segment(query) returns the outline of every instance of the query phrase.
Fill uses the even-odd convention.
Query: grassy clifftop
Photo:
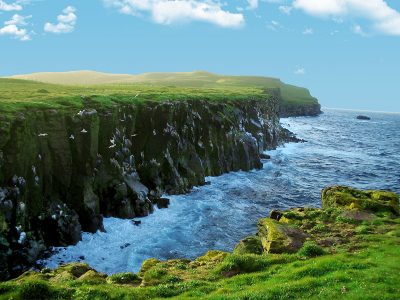
[[[284,105],[318,105],[318,100],[313,97],[307,89],[286,84],[275,78],[251,76],[224,76],[201,71],[184,73],[147,73],[138,75],[120,74],[111,74],[88,71],[79,71],[75,72],[51,73],[38,73],[16,76],[0,79],[0,108],[12,101],[24,101],[26,105],[29,99],[36,105],[56,105],[59,98],[68,99],[72,105],[79,105],[79,99],[73,99],[78,95],[84,95],[119,96],[117,100],[136,101],[145,99],[158,100],[173,98],[178,99],[182,97],[208,97],[218,99],[222,98],[250,96],[263,94],[267,90],[274,90],[278,92]],[[136,96],[139,92],[139,95],[132,100],[132,95]]]
[[[187,100],[206,100],[213,101],[230,100],[253,99],[264,99],[269,97],[262,89],[251,87],[234,87],[228,88],[224,87],[206,88],[162,86],[156,86],[124,84],[109,84],[85,86],[75,86],[45,83],[28,80],[0,78],[0,112],[13,112],[27,108],[79,109],[84,107],[97,106],[111,106],[115,104],[138,104],[146,101]]]
[[[126,273],[109,276],[97,272],[84,264],[76,264],[64,265],[55,270],[44,269],[40,272],[28,272],[13,281],[0,284],[1,299],[154,299],[167,298],[186,299],[397,299],[400,293],[398,282],[400,278],[400,234],[399,199],[396,194],[379,191],[360,191],[345,187],[333,187],[325,190],[322,195],[322,209],[308,208],[299,208],[286,211],[272,211],[270,217],[260,220],[258,234],[241,241],[232,254],[219,251],[211,251],[193,261],[182,259],[171,260],[163,262],[153,259],[145,261],[139,274]]]

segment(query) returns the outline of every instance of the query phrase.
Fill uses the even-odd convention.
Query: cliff
[[[152,212],[153,204],[158,202],[162,193],[186,193],[192,186],[204,184],[205,176],[213,176],[232,171],[261,168],[260,153],[264,150],[273,148],[291,136],[279,126],[279,99],[267,94],[260,96],[249,96],[235,100],[228,99],[216,101],[208,100],[143,101],[132,104],[121,103],[108,106],[97,105],[85,98],[85,107],[79,110],[54,108],[19,110],[13,113],[11,118],[3,118],[0,128],[0,230],[1,235],[0,260],[1,278],[13,276],[30,267],[47,247],[75,244],[81,239],[81,230],[93,232],[102,228],[102,216],[128,218],[145,216]]]
[[[259,220],[257,234],[246,238],[240,242],[232,253],[217,251],[210,251],[194,260],[180,259],[161,261],[154,259],[145,260],[139,274],[125,273],[107,276],[82,263],[66,264],[54,270],[43,269],[39,272],[27,272],[15,280],[0,284],[0,290],[5,299],[156,299],[164,298],[183,299],[355,299],[362,297],[368,299],[397,299],[400,292],[398,284],[399,277],[399,249],[400,235],[399,196],[393,193],[384,191],[362,191],[347,187],[336,186],[324,189],[321,196],[322,208],[295,208],[285,211],[271,211],[270,217]]]

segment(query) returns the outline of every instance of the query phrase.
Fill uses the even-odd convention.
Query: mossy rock
[[[233,252],[235,254],[256,254],[261,255],[263,252],[263,246],[259,237],[255,236],[250,236],[241,240],[236,246]]]
[[[157,265],[157,264],[161,263],[160,261],[154,258],[150,258],[150,259],[145,260],[142,264],[139,274],[142,278],[146,272]]]
[[[127,272],[128,273],[124,273],[114,274],[112,275],[107,278],[107,282],[113,284],[132,285],[139,285],[141,282],[141,280],[138,275],[133,273]]]
[[[224,258],[229,254],[226,252],[216,250],[212,250],[210,251],[209,251],[204,255],[200,257],[197,258],[194,262],[199,264],[200,265],[214,265],[224,260]]]
[[[52,282],[59,283],[65,282],[69,282],[72,281],[76,279],[76,277],[68,271],[64,271],[62,272],[57,274],[48,281]]]
[[[332,186],[324,189],[321,195],[322,205],[323,209],[335,207],[347,209],[352,209],[365,210],[375,212],[389,211],[395,214],[399,215],[400,211],[399,204],[399,196],[394,193],[386,191],[372,190],[362,191],[350,187],[340,186]]]
[[[269,218],[259,219],[258,226],[259,232],[258,234],[260,237],[263,248],[266,253],[295,253],[302,247],[307,235],[303,232],[298,229],[286,224],[280,223],[276,221]]]
[[[78,278],[79,281],[82,281],[89,284],[99,284],[106,283],[107,274],[99,273],[93,270],[90,270]]]
[[[23,282],[19,288],[19,293],[20,299],[27,299],[25,300],[32,299],[38,300],[45,299],[56,299],[57,297],[55,290],[50,286],[47,282],[39,280],[31,280],[29,281]]]
[[[62,265],[57,269],[55,270],[58,272],[62,272],[66,271],[73,275],[74,277],[78,278],[85,274],[87,272],[93,270],[88,264],[84,263],[69,263],[71,264],[66,264]]]

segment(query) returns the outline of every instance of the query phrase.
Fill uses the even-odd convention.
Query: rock
[[[363,115],[358,115],[356,118],[359,120],[371,120],[371,118],[367,116]]]
[[[260,159],[264,159],[268,160],[271,159],[271,156],[267,154],[261,153],[260,155]]]
[[[236,246],[233,252],[235,254],[256,254],[261,255],[263,252],[263,246],[259,237],[255,236],[250,236],[241,240]]]
[[[139,221],[135,220],[133,220],[131,221],[133,225],[138,226],[142,223],[141,222],[139,219]]]
[[[298,251],[302,246],[307,236],[306,234],[298,229],[286,224],[283,224],[269,218],[260,219],[258,223],[258,236],[260,237],[263,248],[266,253],[294,253]]]
[[[270,213],[270,218],[274,220],[279,221],[282,217],[284,214],[284,212],[279,210],[272,210]]]
[[[156,202],[156,206],[157,204],[158,209],[163,209],[168,208],[169,204],[170,204],[170,200],[167,198],[159,198],[155,200]]]
[[[350,187],[340,186],[332,186],[324,189],[321,194],[322,206],[324,208],[335,207],[347,209],[351,209],[371,211],[371,212],[388,211],[398,215],[400,213],[399,202],[399,196],[393,192],[374,190],[361,191]]]

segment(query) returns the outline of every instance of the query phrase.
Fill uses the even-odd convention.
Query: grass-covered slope
[[[170,297],[178,299],[397,299],[400,294],[398,282],[400,278],[400,219],[398,214],[399,200],[398,196],[392,193],[376,191],[364,192],[344,187],[332,187],[322,193],[323,209],[303,208],[286,211],[272,211],[270,218],[260,219],[258,235],[242,240],[232,254],[213,250],[193,261],[179,259],[162,262],[155,259],[146,260],[139,274],[126,273],[109,276],[98,273],[85,264],[75,264],[65,265],[55,270],[44,269],[40,272],[29,272],[14,280],[0,284],[1,299],[157,299]],[[359,199],[368,202],[368,207],[358,206]]]
[[[229,88],[225,87],[205,88],[161,86],[136,85],[126,84],[111,84],[80,86],[75,86],[45,83],[28,80],[0,78],[0,112],[4,113],[17,111],[29,108],[79,109],[89,106],[111,106],[115,104],[133,104],[148,101],[185,100],[207,100],[211,101],[232,100],[265,99],[267,96],[264,90],[252,87],[233,87]]]
[[[127,90],[137,88],[137,86],[166,87],[170,87],[198,89],[221,89],[226,92],[232,89],[245,88],[264,89],[274,89],[279,91],[284,105],[314,105],[318,104],[317,99],[311,96],[310,92],[306,89],[286,84],[275,78],[256,76],[232,76],[218,75],[202,71],[181,73],[148,73],[136,75],[120,74],[111,74],[88,71],[78,71],[74,72],[40,73],[13,76],[10,78],[28,80],[46,83],[65,85],[90,86],[97,85],[126,85]]]

